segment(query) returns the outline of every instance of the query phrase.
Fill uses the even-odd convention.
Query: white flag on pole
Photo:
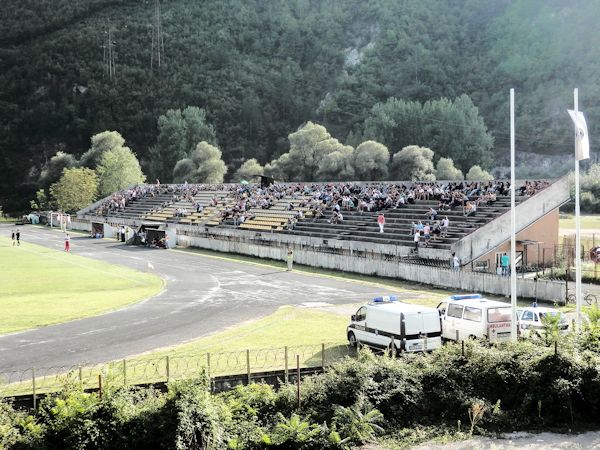
[[[576,141],[575,156],[576,160],[589,159],[589,139],[586,121],[582,111],[567,110],[574,124],[575,128]]]

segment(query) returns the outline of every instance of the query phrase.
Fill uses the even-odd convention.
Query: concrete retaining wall
[[[169,224],[168,228],[176,230],[177,245],[184,247],[194,247],[226,253],[234,253],[262,258],[285,261],[288,246],[294,250],[294,261],[308,266],[405,280],[465,292],[479,292],[500,295],[509,295],[510,288],[508,279],[492,274],[466,271],[454,272],[449,269],[444,268],[399,262],[399,258],[409,254],[410,247],[384,245],[372,243],[335,240],[274,233],[264,233],[235,229],[175,225]],[[553,301],[565,298],[565,283],[556,281],[523,279],[517,279],[517,292],[519,297]],[[428,253],[432,249],[420,248],[419,253],[422,257],[440,258],[439,250]],[[89,219],[81,218],[72,223],[74,229],[78,223],[85,230],[90,230]],[[120,224],[132,225],[137,221],[127,220],[118,220]],[[450,262],[450,255],[445,255]]]
[[[449,269],[399,262],[396,258],[375,253],[365,252],[350,254],[328,253],[326,249],[320,249],[305,245],[292,245],[294,252],[294,261],[309,266],[406,280],[464,292],[479,292],[500,295],[510,295],[509,278],[485,273],[465,271],[456,272]],[[256,243],[236,242],[208,237],[178,235],[178,245],[196,247],[228,253],[235,253],[284,261],[287,251],[287,245],[263,245]],[[550,301],[565,299],[565,283],[557,281],[524,279],[517,279],[517,292],[519,297]]]

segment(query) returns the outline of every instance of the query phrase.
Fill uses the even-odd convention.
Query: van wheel
[[[474,335],[469,335],[468,338],[468,340],[473,341],[474,341],[478,338]]]
[[[393,347],[391,343],[389,344],[386,350],[386,352],[391,356],[395,356],[395,357],[400,355],[400,349],[394,345]]]
[[[353,332],[349,332],[348,334],[348,338],[349,344],[351,347],[356,348],[357,346],[357,341],[354,333]]]

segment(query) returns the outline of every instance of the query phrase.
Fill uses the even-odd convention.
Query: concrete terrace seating
[[[431,241],[429,247],[446,251],[466,236],[509,210],[509,197],[498,195],[492,205],[480,204],[474,215],[464,216],[462,206],[450,211],[439,211],[437,200],[420,200],[395,208],[383,209],[386,219],[385,232],[380,234],[377,222],[378,212],[360,212],[357,208],[341,210],[345,220],[337,224],[328,223],[332,213],[332,204],[327,205],[322,217],[316,219],[312,216],[315,207],[323,208],[322,198],[330,199],[334,194],[337,202],[341,197],[339,189],[351,187],[354,197],[357,188],[378,189],[386,183],[373,183],[329,184],[291,184],[274,185],[263,193],[258,186],[222,185],[163,185],[153,193],[142,192],[143,196],[130,200],[124,208],[101,214],[102,206],[96,210],[96,216],[169,223],[192,226],[215,226],[262,232],[266,231],[327,239],[358,241],[392,245],[414,246],[411,230],[412,223],[427,222],[427,213],[430,206],[438,211],[438,221],[446,215],[450,218],[450,226],[446,235]],[[230,214],[224,219],[224,213],[234,211],[237,218],[243,211],[238,210],[242,201],[240,193],[252,195],[269,196],[273,205],[266,210],[256,206],[248,210],[253,216],[237,226]],[[187,214],[180,217],[177,213],[178,208],[187,210]],[[123,193],[116,193],[106,201],[111,201]],[[197,213],[196,206],[199,202],[204,208]],[[517,196],[518,203],[524,200],[528,196]],[[216,206],[209,206],[215,198],[219,201]],[[295,223],[293,229],[289,229],[291,217]],[[411,183],[394,183],[406,187]],[[541,182],[539,190],[548,187]]]
[[[300,220],[293,229],[283,231],[291,234],[318,237],[325,239],[338,239],[410,246],[414,245],[411,229],[412,223],[420,221],[424,223],[428,221],[426,217],[429,207],[437,208],[437,201],[416,200],[415,204],[408,204],[400,208],[383,210],[386,220],[384,233],[380,233],[377,221],[378,212],[362,212],[351,210],[342,210],[344,219],[341,223],[333,224],[328,222],[332,213],[332,208],[327,209],[323,217],[316,220],[308,219]],[[430,242],[430,248],[449,249],[451,244],[509,210],[511,200],[507,197],[500,197],[490,206],[479,206],[475,215],[465,217],[461,208],[456,208],[452,211],[438,212],[438,220],[447,215],[450,221],[449,231],[446,235]],[[522,201],[524,197],[518,197],[517,201]],[[422,240],[420,245],[425,245]]]
[[[162,209],[162,205],[166,202],[172,199],[172,194],[156,194],[154,197],[150,196],[135,200],[129,203],[124,209],[103,215],[109,217],[117,217],[131,219],[145,219],[148,213]]]
[[[248,210],[254,214],[254,218],[249,219],[240,225],[239,228],[248,230],[267,231],[283,231],[287,225],[289,219],[297,215],[300,210],[306,215],[310,213],[308,208],[300,208],[299,205],[304,197],[295,197],[287,196],[277,201],[269,209],[255,208]],[[291,203],[293,209],[287,209]]]

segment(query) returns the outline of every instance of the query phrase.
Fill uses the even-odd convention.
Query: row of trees
[[[132,185],[144,182],[146,178],[142,171],[138,159],[131,149],[125,146],[125,140],[117,131],[106,131],[92,136],[90,149],[78,160],[72,155],[60,152],[50,159],[41,171],[39,182],[42,187],[36,192],[36,200],[31,201],[31,208],[36,209],[58,209],[69,212],[85,207],[94,201],[98,196],[103,197]]]
[[[232,181],[237,182],[260,175],[267,175],[281,181],[330,181],[413,180],[432,181],[436,179],[461,180],[465,178],[462,171],[455,167],[452,159],[441,157],[434,168],[435,153],[428,148],[410,144],[391,156],[387,146],[372,140],[364,141],[355,148],[337,141],[322,125],[309,122],[288,136],[290,150],[264,166],[253,158],[244,162],[234,174]],[[125,144],[124,138],[117,131],[106,131],[91,137],[91,147],[78,160],[72,155],[60,151],[51,158],[41,171],[38,182],[41,187],[30,205],[35,209],[57,208],[64,211],[73,211],[87,206],[99,196],[103,197],[134,184],[144,182],[146,178],[134,153]],[[206,140],[216,143],[216,134],[213,127],[207,123],[204,111],[190,106],[183,111],[171,110],[159,119],[159,140],[153,150],[155,157],[153,164],[155,174],[163,176],[163,180],[179,183],[222,183],[228,170],[219,148]],[[471,180],[492,179],[491,175],[475,164],[465,176]]]
[[[373,140],[364,141],[355,148],[344,144],[333,138],[322,125],[308,122],[295,132],[289,135],[290,150],[263,167],[254,159],[245,162],[234,176],[234,182],[251,176],[264,174],[279,180],[292,181],[338,181],[409,180],[433,181],[437,179],[446,180],[461,180],[465,178],[462,171],[456,168],[452,159],[443,157],[439,158],[434,166],[436,154],[432,149],[415,145],[408,145],[391,156],[388,147],[381,143]],[[489,180],[493,177],[478,165],[472,165],[466,175],[468,180]]]

